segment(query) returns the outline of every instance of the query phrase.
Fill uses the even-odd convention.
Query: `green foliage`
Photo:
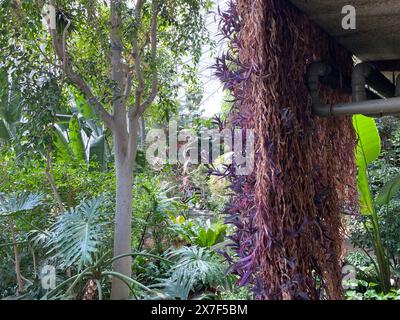
[[[22,103],[21,94],[18,87],[17,83],[17,79],[12,79],[13,82],[9,83],[9,75],[8,71],[4,68],[0,68],[0,141],[11,143],[11,140],[15,140],[16,136],[17,128],[19,124],[21,119]]]
[[[191,292],[212,288],[226,285],[225,267],[221,260],[217,258],[213,252],[206,248],[194,247],[183,247],[172,251],[166,256],[171,260],[175,262],[170,270],[169,277],[163,280],[158,284],[151,287],[162,288],[158,295],[158,298],[187,300]]]
[[[7,215],[23,211],[31,210],[37,206],[41,205],[42,201],[42,196],[33,194],[25,193],[14,193],[8,194],[0,194],[0,215]]]
[[[382,242],[380,225],[370,187],[367,171],[369,165],[378,158],[381,151],[381,145],[379,133],[374,120],[362,115],[357,115],[353,117],[353,122],[356,132],[358,140],[358,144],[356,150],[356,161],[358,168],[357,186],[359,193],[360,208],[362,213],[368,216],[370,223],[364,223],[364,226],[372,241],[376,257],[379,270],[378,274],[381,286],[384,292],[388,292],[390,288],[390,264],[388,259],[386,250]]]
[[[223,241],[226,234],[227,226],[221,223],[216,223],[212,225],[211,224],[209,220],[208,219],[206,228],[198,228],[198,232],[195,239],[195,243],[201,247],[211,247]]]
[[[109,227],[110,223],[106,215],[101,209],[103,199],[102,197],[81,203],[78,207],[71,209],[66,213],[58,218],[50,230],[50,235],[46,245],[51,249],[47,252],[52,258],[61,261],[60,266],[66,268],[76,264],[79,270],[83,267],[93,264],[95,255],[102,251],[102,247],[104,246],[110,233]]]
[[[376,290],[376,284],[372,283],[368,283],[362,282],[360,283],[367,287],[367,289],[363,292],[359,292],[354,290],[350,290],[346,291],[346,299],[349,300],[400,300],[400,290],[395,290],[393,289],[386,293],[378,292]],[[361,282],[359,281],[356,283],[358,284]]]
[[[221,300],[251,300],[252,298],[252,294],[250,288],[246,287],[235,287],[231,290],[228,290],[221,293]]]
[[[86,160],[86,154],[80,125],[78,119],[76,115],[74,115],[71,119],[69,125],[69,145],[73,152],[78,162],[79,161],[85,162]]]
[[[133,197],[133,243],[139,250],[132,253],[138,275],[131,278],[111,271],[112,262],[123,257],[111,257],[112,239],[110,212],[114,212],[115,177],[112,150],[111,132],[106,129],[83,95],[67,81],[55,57],[48,32],[42,21],[40,1],[0,1],[0,18],[2,22],[0,33],[0,136],[1,143],[0,166],[0,195],[1,214],[15,219],[16,241],[20,253],[22,274],[26,277],[27,293],[18,298],[67,299],[80,299],[89,280],[97,283],[99,300],[108,297],[111,278],[117,277],[127,284],[135,297],[151,292],[147,285],[154,284],[162,277],[166,292],[173,288],[185,290],[170,296],[189,297],[225,283],[225,263],[209,247],[221,242],[226,232],[226,227],[221,224],[202,225],[195,221],[188,231],[187,243],[176,241],[173,229],[179,217],[188,216],[189,209],[206,209],[222,211],[224,194],[219,194],[214,198],[203,167],[192,180],[200,186],[188,201],[182,197],[179,182],[160,173],[156,176],[145,167],[143,153],[138,153],[136,173],[140,172],[135,182]],[[197,66],[203,45],[209,41],[204,28],[204,13],[210,8],[211,0],[159,0],[160,10],[158,20],[158,59],[153,63],[149,38],[151,8],[147,1],[143,13],[143,24],[139,29],[131,2],[122,2],[122,44],[124,48],[124,61],[134,70],[135,62],[131,55],[134,39],[137,35],[142,60],[144,95],[149,95],[152,75],[156,63],[159,76],[159,94],[146,115],[148,125],[161,124],[177,113],[180,107],[179,97],[184,90],[190,112],[197,112],[196,106],[201,99],[202,90],[197,74]],[[57,30],[60,35],[69,18],[71,25],[65,37],[74,72],[81,76],[108,111],[111,111],[112,95],[115,84],[111,79],[109,55],[110,11],[107,2],[87,0],[79,1],[57,0]],[[0,281],[1,295],[15,294],[15,277],[11,260],[10,228],[0,224]],[[57,288],[44,294],[40,286],[39,267],[51,261],[57,268]],[[174,263],[150,253],[155,251],[161,254],[172,245],[172,252],[168,256]],[[66,212],[60,216],[55,195],[58,191]],[[211,121],[197,119],[195,126],[209,126]],[[47,173],[54,177],[56,192],[50,185]],[[134,106],[136,96],[132,93],[126,103]],[[134,89],[138,84],[138,79],[132,78]],[[197,245],[178,249],[182,244]],[[16,211],[24,211],[23,215],[10,214]],[[44,194],[39,199],[34,193]],[[151,252],[143,252],[145,247]]]
[[[97,287],[97,295],[99,300],[103,300],[105,297],[103,289],[103,286],[113,278],[111,277],[116,277],[128,286],[131,291],[132,295],[136,298],[144,292],[151,293],[151,289],[135,279],[124,275],[120,273],[109,270],[113,262],[127,256],[132,256],[134,259],[138,257],[145,257],[153,259],[158,259],[168,263],[169,261],[161,257],[144,252],[134,252],[110,258],[109,256],[109,252],[107,252],[100,256],[89,266],[79,272],[75,275],[63,281],[44,295],[40,300],[62,300],[78,298],[82,298],[84,295],[83,291],[85,287],[84,284],[89,282],[95,282]]]
[[[356,149],[356,161],[358,169],[358,175],[357,184],[359,192],[361,212],[368,215],[374,217],[375,212],[372,195],[370,190],[367,172],[368,165],[378,158],[381,151],[380,137],[374,119],[366,117],[362,115],[357,115],[353,117],[353,123],[356,131],[358,142]]]
[[[181,237],[185,241],[190,244],[196,245],[200,247],[210,248],[224,241],[227,231],[227,226],[219,221],[212,223],[210,219],[207,219],[204,223],[200,218],[196,219],[186,219],[182,216],[179,216],[170,227],[170,228],[175,235]]]
[[[107,169],[108,164],[107,153],[107,145],[106,138],[104,134],[101,135],[96,137],[95,137],[93,141],[91,143],[89,147],[89,164],[90,168],[95,168],[95,164],[101,171],[106,171]]]
[[[162,183],[158,177],[145,174],[139,174],[135,180],[133,194],[133,224],[138,232],[139,236],[136,240],[138,250],[142,250],[142,248],[150,246],[148,249],[156,249],[157,252],[162,252],[164,247],[168,246],[169,236],[167,232],[170,218],[175,216],[178,206],[178,198],[170,196],[171,192],[174,188],[169,186],[168,183]]]
[[[59,161],[69,163],[73,166],[79,167],[80,164],[85,163],[90,170],[98,170],[104,172],[108,169],[109,159],[105,130],[95,122],[81,118],[80,120],[77,115],[72,115],[68,123],[68,130],[63,130],[61,124],[54,124],[54,130],[53,141]]]
[[[381,191],[377,197],[377,201],[376,199],[377,204],[382,205],[388,205],[390,201],[400,189],[400,176],[397,176],[387,183]]]
[[[357,115],[353,117],[353,123],[356,130],[358,142],[356,152],[356,163],[359,168],[367,168],[369,164],[370,164],[378,158],[381,152],[381,141],[377,127],[374,119],[361,115]]]

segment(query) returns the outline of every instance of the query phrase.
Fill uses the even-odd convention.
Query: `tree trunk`
[[[9,223],[12,235],[13,246],[14,252],[15,266],[15,270],[18,288],[18,293],[22,293],[24,290],[24,282],[22,278],[20,266],[20,257],[16,239],[16,236],[14,222],[12,218],[9,218]]]
[[[62,199],[57,187],[56,182],[53,175],[51,171],[52,166],[51,165],[51,157],[50,153],[47,153],[46,162],[46,171],[45,169],[46,176],[49,182],[56,200],[58,204],[60,211],[60,215],[64,214],[65,210],[64,205],[63,207]]]
[[[127,137],[116,133],[114,138],[115,144],[116,181],[116,208],[114,232],[114,257],[124,254],[131,253],[131,232],[132,210],[133,160],[132,162],[128,152],[128,144]],[[111,300],[120,300],[129,298],[130,289],[126,284],[116,277],[114,277],[112,283]],[[124,257],[113,262],[113,271],[120,273],[131,278],[131,265],[132,257]]]

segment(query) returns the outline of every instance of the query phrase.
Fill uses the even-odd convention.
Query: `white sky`
[[[221,111],[221,106],[224,94],[222,90],[222,84],[214,75],[214,69],[209,68],[215,64],[215,58],[221,55],[225,48],[224,43],[220,41],[221,37],[218,30],[219,19],[214,12],[217,12],[218,4],[222,9],[227,0],[215,0],[215,7],[211,10],[214,11],[206,16],[206,25],[212,39],[218,41],[217,47],[212,52],[207,45],[203,50],[203,55],[201,59],[199,68],[200,78],[204,86],[204,96],[200,108],[205,110],[204,111],[203,117],[211,117]]]

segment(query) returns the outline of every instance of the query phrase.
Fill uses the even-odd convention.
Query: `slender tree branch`
[[[57,202],[60,210],[61,215],[62,214],[64,214],[65,210],[64,206],[63,205],[61,196],[56,185],[56,183],[53,175],[51,172],[51,159],[50,150],[46,155],[46,171],[45,169],[46,176],[49,182]]]
[[[32,245],[29,242],[28,246],[32,256],[33,275],[35,279],[37,276],[37,271],[36,256],[35,251]]]
[[[137,82],[137,86],[135,90],[135,109],[139,109],[141,101],[141,96],[144,89],[144,85],[141,67],[141,58],[139,46],[139,39],[138,39],[141,26],[141,13],[144,1],[142,0],[137,0],[135,8],[135,13],[136,31],[135,29],[136,34],[133,41],[133,49],[132,54],[134,58],[135,68],[135,74]]]
[[[62,69],[63,67],[64,72],[70,81],[83,93],[94,110],[99,113],[99,114],[107,126],[112,130],[114,130],[114,124],[112,115],[110,115],[98,99],[94,95],[88,84],[84,81],[82,77],[75,72],[73,70],[70,64],[70,61],[66,46],[66,33],[70,25],[70,21],[63,32],[62,40],[59,39],[56,29],[52,29],[49,25],[49,31],[51,36],[53,48],[58,58],[63,64]],[[50,1],[50,4],[54,6],[54,1]]]
[[[124,94],[126,103],[127,102],[130,96],[132,87],[132,77],[128,70],[127,74],[125,87]]]
[[[16,235],[14,223],[14,222],[11,216],[9,219],[9,224],[12,236],[13,245],[14,253],[14,258],[15,270],[18,288],[18,293],[22,293],[24,290],[24,283],[22,277],[20,265],[20,256],[17,244],[16,243]]]
[[[138,123],[138,118],[134,116],[131,112],[128,113],[129,133],[128,149],[129,161],[131,162],[135,161],[137,153],[138,133],[138,127],[139,121]]]
[[[157,57],[157,39],[158,27],[157,23],[158,9],[158,0],[153,0],[152,3],[151,31],[151,60],[153,69],[151,91],[149,97],[137,108],[135,108],[135,116],[139,117],[142,116],[146,109],[149,107],[156,97],[158,92],[158,80]]]

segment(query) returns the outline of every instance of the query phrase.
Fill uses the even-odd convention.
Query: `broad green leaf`
[[[81,114],[83,115],[85,119],[90,120],[96,119],[96,115],[93,110],[90,106],[86,100],[81,94],[77,93],[75,93],[74,96],[76,107]]]
[[[104,219],[105,215],[100,209],[103,200],[102,197],[83,202],[78,206],[71,209],[63,215],[58,217],[55,223],[51,229],[51,236],[46,246],[51,249],[47,253],[53,255],[53,258],[59,258],[62,262],[62,266],[68,267],[77,264],[78,270],[93,263],[93,257],[99,250],[106,240],[106,232],[108,224]]]
[[[17,82],[13,82],[12,86],[11,84],[10,94],[9,98],[8,103],[5,103],[2,113],[4,118],[8,123],[12,124],[18,122],[21,118],[22,103],[21,100],[21,93],[19,89]]]
[[[4,69],[0,68],[0,118],[1,118],[10,125],[20,121],[22,105],[21,100],[21,93],[19,90],[18,84],[15,80],[12,84],[11,89],[8,80],[8,72]]]
[[[381,205],[388,204],[389,202],[393,197],[400,189],[400,176],[397,176],[385,185],[377,197],[376,202],[377,204]]]
[[[378,158],[381,150],[381,143],[379,133],[374,119],[361,115],[355,115],[353,118],[353,124],[356,132],[358,143],[356,149],[356,161],[358,169],[357,185],[358,187],[360,207],[363,214],[371,215],[375,214],[373,199],[369,184],[367,172],[367,168],[369,164]]]
[[[86,162],[86,155],[84,142],[83,142],[81,129],[78,118],[74,115],[71,119],[69,125],[69,145],[75,157],[78,161]]]
[[[8,130],[3,120],[0,119],[0,140],[7,141],[9,141],[10,137],[10,135]]]
[[[89,158],[90,164],[95,163],[97,163],[98,167],[99,170],[103,171],[107,170],[106,147],[105,135],[102,135],[98,137],[90,144],[90,149]]]
[[[361,213],[365,215],[374,215],[375,210],[372,196],[369,184],[367,173],[363,168],[359,168],[359,170],[357,178],[357,185],[359,196],[359,202]]]
[[[0,116],[4,116],[3,112],[4,112],[6,104],[8,104],[9,87],[8,82],[8,75],[7,71],[3,68],[0,68]]]
[[[58,157],[67,162],[73,163],[73,160],[74,156],[69,144],[61,128],[58,124],[55,124],[54,129],[53,142],[56,148]]]
[[[381,144],[379,134],[374,119],[359,115],[353,116],[353,122],[356,132],[358,140],[358,143],[356,151],[356,160],[358,168],[357,187],[358,187],[360,208],[362,214],[370,216],[371,230],[368,226],[366,231],[370,231],[370,238],[373,243],[374,251],[377,258],[378,272],[383,290],[386,291],[390,288],[390,264],[382,243],[380,226],[379,223],[379,218],[376,212],[374,202],[371,191],[367,172],[369,164],[378,158],[381,150]]]
[[[358,142],[356,150],[356,161],[358,168],[364,168],[366,169],[368,165],[379,157],[381,150],[381,142],[378,130],[374,119],[361,115],[355,115],[353,118],[353,124],[356,131]]]

